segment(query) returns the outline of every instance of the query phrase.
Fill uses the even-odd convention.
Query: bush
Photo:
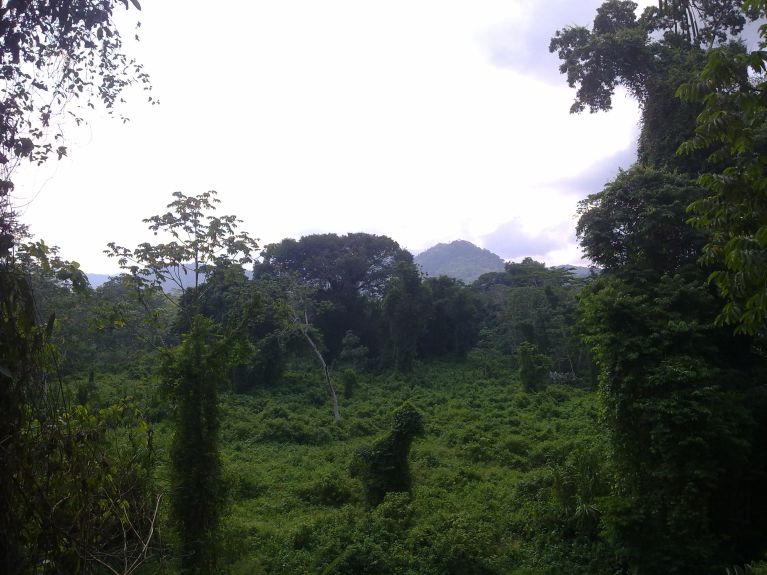
[[[408,461],[407,460],[413,439],[424,434],[423,417],[411,404],[406,403],[395,412],[393,429],[390,434],[370,448],[362,448],[357,451],[351,467],[351,475],[362,479],[367,503],[371,506],[379,505],[388,492],[409,492],[411,483]]]
[[[338,507],[352,500],[352,491],[342,478],[334,475],[324,475],[317,480],[299,489],[297,493],[301,499],[310,503],[314,504]]]

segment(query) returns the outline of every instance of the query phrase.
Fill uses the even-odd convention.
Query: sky
[[[635,159],[638,105],[621,93],[609,113],[569,115],[574,92],[558,72],[558,59],[547,50],[554,31],[568,25],[590,25],[599,1],[467,0],[324,0],[239,1],[145,0],[141,13],[132,9],[118,18],[124,36],[131,37],[136,18],[141,19],[140,42],[126,45],[151,76],[156,107],[138,90],[118,110],[131,119],[126,124],[100,110],[87,115],[88,125],[66,129],[69,157],[17,173],[15,202],[30,231],[93,273],[117,273],[116,263],[102,254],[108,241],[131,247],[153,238],[141,219],[164,212],[175,190],[191,195],[215,189],[221,201],[218,214],[237,214],[245,230],[265,244],[313,233],[367,232],[389,236],[415,254],[435,244],[463,238],[515,262],[529,255],[550,265],[582,263],[574,232],[577,202],[595,192]]]

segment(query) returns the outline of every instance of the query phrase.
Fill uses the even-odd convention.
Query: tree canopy
[[[719,322],[734,325],[737,331],[764,336],[767,323],[767,205],[764,198],[767,187],[767,108],[765,104],[767,61],[767,25],[762,25],[759,30],[761,40],[760,48],[749,53],[718,49],[711,52],[699,78],[680,87],[678,95],[687,101],[702,102],[704,109],[698,117],[695,133],[680,149],[680,154],[701,153],[710,154],[707,169],[700,177],[700,183],[708,192],[691,205],[692,222],[696,227],[709,233],[709,240],[703,251],[703,263],[716,268],[711,278],[727,301],[719,316]],[[749,10],[764,17],[767,3],[762,0],[743,3]]]
[[[111,113],[129,85],[139,84],[149,91],[151,84],[143,66],[125,53],[121,34],[115,23],[115,11],[120,8],[140,8],[138,0],[110,0],[95,2],[91,0],[72,0],[65,2],[50,0],[9,0],[0,6],[0,152],[0,253],[9,248],[15,225],[9,196],[13,190],[12,173],[23,160],[41,164],[55,154],[59,159],[67,153],[66,142],[59,118],[66,113],[78,125],[85,118],[73,102],[79,102],[94,108],[94,102],[101,102]]]
[[[681,158],[675,155],[676,148],[692,134],[700,106],[693,102],[683,102],[673,96],[680,82],[693,79],[705,60],[704,50],[741,32],[747,20],[755,15],[752,11],[743,11],[741,0],[720,0],[709,2],[685,1],[660,1],[658,7],[649,7],[637,17],[637,3],[625,0],[608,0],[598,8],[591,29],[583,26],[570,26],[557,31],[550,44],[549,51],[557,53],[561,61],[560,71],[567,76],[568,85],[578,89],[570,112],[577,113],[588,109],[593,112],[610,110],[615,89],[623,86],[642,108],[639,160],[657,167],[669,167],[688,172],[698,171],[703,159],[698,153]]]

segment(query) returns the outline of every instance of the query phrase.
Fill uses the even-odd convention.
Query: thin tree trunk
[[[328,367],[321,352],[311,337],[308,332],[308,320],[300,324],[300,328],[301,332],[312,348],[319,360],[322,366],[328,390],[331,398],[335,423],[340,425],[341,418],[337,395],[335,388],[330,377]]]

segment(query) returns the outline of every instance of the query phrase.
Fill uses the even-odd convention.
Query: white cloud
[[[500,67],[487,54],[487,33],[508,22],[529,26],[538,3],[523,1],[361,3],[353,1],[217,2],[166,0],[145,6],[139,57],[152,75],[160,107],[144,106],[139,97],[125,110],[133,119],[126,125],[96,117],[90,127],[71,136],[70,158],[43,170],[28,170],[18,191],[22,198],[37,197],[26,210],[25,219],[37,234],[64,247],[65,254],[94,271],[115,269],[100,254],[108,240],[131,245],[150,238],[140,219],[161,211],[176,189],[191,194],[217,188],[224,213],[237,213],[254,236],[269,242],[313,232],[367,231],[389,235],[414,252],[457,237],[478,242],[515,217],[530,235],[571,223],[576,200],[569,182],[601,160],[634,145],[637,113],[634,103],[619,97],[611,114],[569,116],[572,91],[563,83],[551,84],[521,70]],[[558,251],[569,257],[568,243]],[[573,22],[551,23],[554,29]],[[541,60],[549,56],[544,45]]]

